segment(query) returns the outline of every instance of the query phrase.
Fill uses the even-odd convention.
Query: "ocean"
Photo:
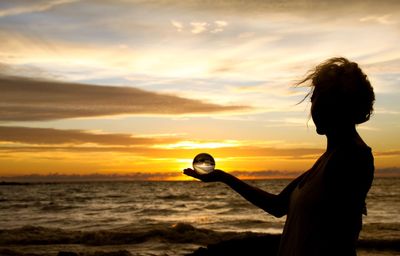
[[[116,182],[89,182],[6,185],[0,186],[0,255],[57,255],[60,251],[82,253],[79,255],[89,255],[96,252],[120,252],[116,255],[154,255],[186,255],[201,247],[228,239],[256,233],[280,234],[286,218],[276,218],[253,206],[225,185],[220,183],[185,182],[171,181],[160,182],[150,181],[118,181]],[[359,255],[399,255],[396,245],[400,240],[400,178],[375,178],[367,199],[368,215],[363,218],[364,225],[360,237],[368,246],[359,250]],[[278,193],[291,181],[284,179],[258,180],[247,182],[273,193]],[[390,245],[388,249],[383,248],[386,244]]]

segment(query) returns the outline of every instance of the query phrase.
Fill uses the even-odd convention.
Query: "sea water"
[[[13,244],[18,244],[12,248],[21,248],[22,243],[26,251],[32,250],[39,255],[62,250],[62,243],[75,244],[86,244],[85,250],[91,247],[95,248],[106,245],[116,245],[136,253],[132,255],[178,255],[187,253],[202,245],[235,233],[244,232],[281,233],[285,218],[276,218],[253,206],[225,185],[220,183],[184,182],[165,182],[131,181],[129,182],[95,182],[11,185],[0,186],[0,249],[9,248]],[[376,178],[367,199],[368,216],[364,216],[364,227],[360,237],[385,240],[399,239],[400,225],[399,211],[400,207],[400,178]],[[291,180],[270,180],[248,181],[252,184],[273,193],[279,193]]]

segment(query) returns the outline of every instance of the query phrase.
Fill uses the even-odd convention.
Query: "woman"
[[[256,206],[277,217],[287,216],[278,254],[282,256],[295,255],[303,256],[324,255],[356,255],[356,244],[362,224],[362,213],[366,214],[365,199],[372,183],[374,170],[373,157],[371,150],[356,131],[356,125],[368,121],[373,110],[374,93],[370,83],[357,64],[344,58],[332,58],[317,66],[300,84],[310,82],[311,89],[309,94],[311,101],[311,115],[316,127],[317,133],[326,136],[327,140],[326,150],[310,169],[291,182],[280,194],[275,195],[252,186],[221,170],[216,170],[208,174],[200,175],[191,169],[184,169],[185,174],[206,182],[213,182],[218,181],[226,184]]]

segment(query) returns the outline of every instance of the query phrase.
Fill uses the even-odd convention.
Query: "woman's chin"
[[[316,130],[317,134],[321,135],[325,135],[326,134],[326,130],[321,128],[318,128],[317,126]]]

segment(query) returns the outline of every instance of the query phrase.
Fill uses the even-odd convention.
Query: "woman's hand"
[[[194,170],[190,168],[187,168],[182,172],[186,175],[200,180],[204,182],[223,182],[224,174],[227,174],[221,170],[217,169],[207,174],[200,174],[198,173]]]

